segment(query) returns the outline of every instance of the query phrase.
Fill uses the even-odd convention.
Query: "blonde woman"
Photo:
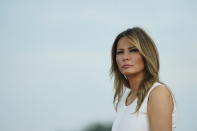
[[[117,114],[112,126],[112,131],[172,131],[176,127],[175,122],[176,107],[174,99],[172,94],[169,88],[164,83],[160,82],[159,77],[159,57],[157,49],[153,41],[150,37],[142,28],[138,27],[133,27],[135,28],[128,29],[120,33],[115,39],[112,47],[111,54],[112,65],[111,66],[111,74],[114,78],[114,87],[115,91],[113,104],[114,103]]]

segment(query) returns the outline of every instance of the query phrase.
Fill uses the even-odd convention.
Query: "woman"
[[[172,94],[170,90],[164,83],[160,82],[159,77],[159,58],[157,49],[153,41],[144,30],[138,27],[125,30],[116,37],[112,47],[111,54],[112,65],[111,66],[111,75],[114,76],[114,87],[115,91],[113,104],[114,103],[117,114],[112,127],[112,131],[172,131],[175,127],[175,120],[176,106]]]

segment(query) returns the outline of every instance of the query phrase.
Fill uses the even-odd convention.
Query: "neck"
[[[127,77],[129,82],[130,87],[132,91],[137,92],[140,84],[144,77],[144,72],[140,72],[138,73]]]

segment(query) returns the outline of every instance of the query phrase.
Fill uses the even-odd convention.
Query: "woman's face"
[[[137,48],[131,43],[127,37],[122,37],[118,42],[117,46],[116,55],[116,61],[119,69],[121,73],[128,77],[131,76],[135,75],[139,73],[142,73],[144,69],[144,62],[142,56],[139,52]]]

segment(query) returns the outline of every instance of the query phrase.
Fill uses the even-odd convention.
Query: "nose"
[[[123,55],[123,61],[128,60],[129,60],[129,53],[125,52]]]

